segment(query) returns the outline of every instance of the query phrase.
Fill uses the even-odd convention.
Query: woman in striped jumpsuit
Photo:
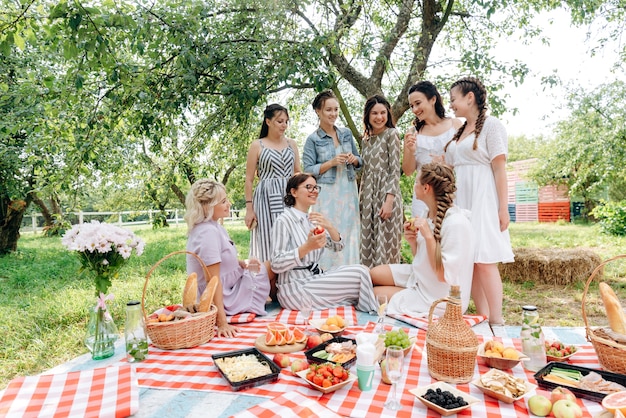
[[[293,176],[288,181],[284,200],[286,208],[282,215],[277,219],[272,229],[272,247],[271,268],[277,274],[278,300],[285,309],[300,310],[300,301],[304,293],[309,294],[313,309],[322,309],[345,305],[354,305],[358,311],[372,312],[378,309],[368,268],[360,264],[335,267],[322,272],[317,264],[324,250],[341,251],[344,246],[339,232],[322,214],[314,212],[308,213],[310,207],[316,203],[320,188],[311,174],[300,173]]]

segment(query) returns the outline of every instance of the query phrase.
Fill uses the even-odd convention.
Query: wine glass
[[[341,144],[342,152],[345,154],[351,154],[352,152],[352,144],[350,143],[345,143],[345,142]],[[347,167],[348,164],[349,165],[347,158],[346,159],[345,163]]]
[[[301,297],[300,312],[304,319],[305,331],[304,329],[305,334],[308,333],[308,327],[310,318],[312,311],[312,301],[309,295],[304,292]]]
[[[377,323],[374,330],[375,333],[381,333],[384,329],[383,323],[385,318],[388,300],[387,295],[376,295],[376,298],[378,305],[377,313],[378,317]]]
[[[246,260],[247,267],[251,278],[251,285],[250,290],[256,290],[257,288],[256,280],[256,276],[260,271],[260,261],[255,258],[251,258],[253,259]]]
[[[386,363],[385,365],[388,378],[392,383],[392,398],[384,404],[384,407],[396,411],[401,409],[402,407],[401,403],[397,400],[396,393],[396,385],[399,381],[402,375],[404,362],[404,350],[398,346],[389,346],[386,350]]]

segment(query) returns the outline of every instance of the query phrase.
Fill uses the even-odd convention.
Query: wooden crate
[[[516,213],[515,217],[517,222],[538,222],[538,203],[517,203],[516,206]]]
[[[532,182],[517,182],[515,186],[516,191],[516,195],[515,204],[538,203],[538,187],[536,183]]]
[[[538,203],[538,216],[539,222],[555,222],[560,219],[570,222],[570,205],[569,201],[564,202]]]
[[[516,220],[516,205],[514,204],[509,203],[508,206],[508,210],[511,222],[515,222]]]
[[[564,202],[569,202],[568,188],[564,185],[550,185],[539,188],[538,195],[538,202],[541,203]]]

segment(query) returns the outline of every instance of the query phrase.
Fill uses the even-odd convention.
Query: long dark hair
[[[433,83],[429,81],[421,81],[410,87],[408,94],[409,96],[411,93],[418,92],[424,94],[429,101],[434,97],[436,97],[434,108],[436,114],[440,119],[445,119],[446,113],[441,96],[437,89]],[[418,119],[420,118],[415,117],[413,123],[418,133],[425,124],[425,121]]]
[[[365,133],[368,137],[373,129],[369,119],[369,115],[373,107],[377,104],[383,104],[387,110],[388,114],[386,125],[389,128],[394,128],[395,126],[391,112],[391,105],[384,96],[378,95],[374,95],[367,100],[364,107],[364,111],[363,122],[365,129]]]
[[[267,123],[267,119],[271,119],[277,114],[283,111],[289,120],[289,115],[287,109],[283,106],[279,104],[274,103],[267,106],[264,111],[264,115],[262,125],[259,136],[259,138],[263,138],[267,136],[269,128]]]
[[[299,173],[292,176],[288,181],[286,187],[286,193],[283,200],[286,206],[291,207],[295,206],[295,197],[291,193],[291,189],[296,189],[309,178],[314,178],[313,174],[305,173]]]

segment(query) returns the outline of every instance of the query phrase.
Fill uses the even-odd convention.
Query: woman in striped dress
[[[343,247],[343,241],[337,229],[321,214],[314,212],[308,213],[310,207],[316,203],[320,188],[311,174],[302,173],[292,176],[287,183],[284,201],[286,207],[284,212],[275,222],[272,232],[272,247],[271,268],[277,274],[278,300],[285,309],[300,310],[303,293],[309,294],[313,309],[322,309],[345,305],[354,305],[358,311],[372,312],[378,309],[368,268],[358,264],[335,267],[323,272],[317,264],[324,250],[341,251]]]
[[[285,132],[288,127],[289,116],[286,108],[278,104],[270,104],[264,111],[264,117],[259,138],[252,143],[249,149],[247,159],[245,185],[246,211],[245,224],[251,231],[251,236],[249,258],[255,258],[262,262],[270,260],[270,240],[272,227],[278,216],[282,213],[284,208],[283,199],[284,192],[287,181],[294,173],[301,171],[298,149],[294,140],[285,137]],[[259,177],[258,184],[253,188],[255,174]]]

